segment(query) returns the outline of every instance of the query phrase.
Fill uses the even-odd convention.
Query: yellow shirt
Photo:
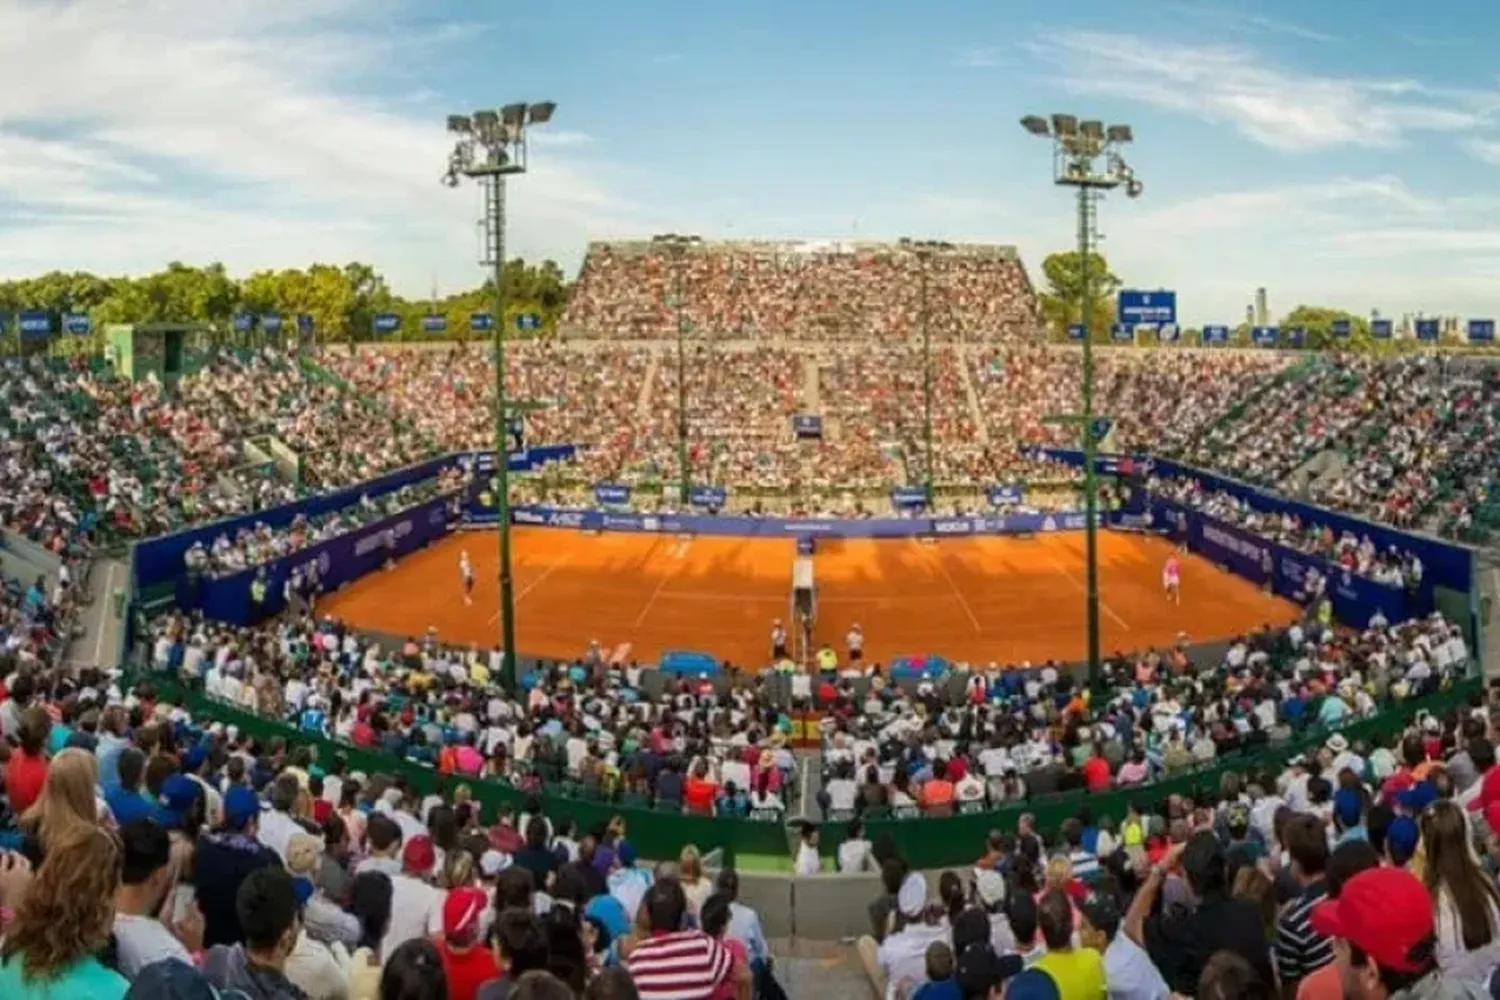
[[[1049,951],[1034,965],[1052,976],[1058,987],[1060,1000],[1102,1000],[1106,994],[1106,976],[1102,957],[1097,950],[1088,948],[1072,948],[1062,951]]]
[[[469,671],[471,682],[475,685],[481,687],[486,687],[490,684],[491,675],[490,671],[486,665],[476,659],[470,666]]]
[[[836,670],[838,661],[836,653],[831,649],[825,648],[817,654],[818,665],[821,671],[826,672]]]

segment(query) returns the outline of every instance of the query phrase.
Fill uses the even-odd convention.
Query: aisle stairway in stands
[[[988,423],[984,418],[977,389],[973,380],[967,345],[956,346],[958,376],[961,380],[978,443],[986,446],[990,439]]]
[[[645,422],[650,420],[652,413],[651,403],[657,372],[660,365],[660,351],[649,351],[647,367],[642,382],[638,402],[638,416],[641,421]]]
[[[821,412],[821,397],[819,373],[819,359],[814,355],[809,355],[804,360],[803,407],[803,412],[809,414],[817,414]]]

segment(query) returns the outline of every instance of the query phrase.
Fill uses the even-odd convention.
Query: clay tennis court
[[[590,534],[558,528],[517,527],[512,534],[518,647],[525,654],[570,658],[597,638],[608,651],[629,643],[629,656],[649,663],[668,650],[702,651],[742,666],[759,667],[768,658],[771,620],[789,619],[795,540],[619,533]],[[963,663],[1086,659],[1084,535],[1079,532],[1019,537],[942,538],[928,545],[909,539],[837,541],[819,538],[814,564],[818,609],[815,637],[842,651],[844,634],[855,621],[865,629],[867,659],[885,662],[896,656],[938,654]],[[1183,631],[1195,642],[1223,638],[1261,625],[1291,623],[1299,609],[1194,555],[1182,556],[1182,605],[1168,604],[1161,591],[1161,567],[1173,547],[1155,536],[1099,533],[1102,652],[1170,644]],[[457,533],[402,560],[394,569],[369,575],[320,602],[319,610],[363,628],[398,635],[417,635],[434,626],[445,641],[492,646],[498,644],[498,532]],[[472,605],[464,604],[458,561],[462,550],[469,552],[477,578]]]

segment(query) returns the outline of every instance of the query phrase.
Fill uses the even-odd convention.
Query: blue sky
[[[512,184],[510,250],[576,267],[588,240],[682,230],[710,237],[888,238],[906,236],[1016,243],[1030,266],[1074,241],[1071,200],[1051,185],[1048,148],[1016,125],[1022,113],[1062,111],[1133,124],[1138,141],[1127,155],[1147,187],[1139,201],[1113,197],[1102,208],[1106,254],[1128,286],[1177,288],[1186,322],[1236,321],[1258,285],[1268,287],[1273,313],[1304,302],[1366,310],[1500,316],[1500,80],[1484,44],[1500,36],[1500,6],[1469,0],[1417,7],[1385,1],[1045,3],[1022,0],[707,3],[664,0],[541,4],[383,0],[132,0],[128,3],[0,1],[0,277],[60,268],[143,273],[171,260],[222,260],[235,272],[327,260],[370,259],[409,296],[476,281],[478,193],[441,188],[447,113],[516,100],[557,100],[557,120],[535,136],[532,172]]]

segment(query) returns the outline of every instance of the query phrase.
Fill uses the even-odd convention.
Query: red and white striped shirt
[[[732,966],[732,955],[719,941],[700,931],[690,930],[655,934],[632,951],[625,964],[642,1000],[707,1000],[721,984],[727,982]]]

